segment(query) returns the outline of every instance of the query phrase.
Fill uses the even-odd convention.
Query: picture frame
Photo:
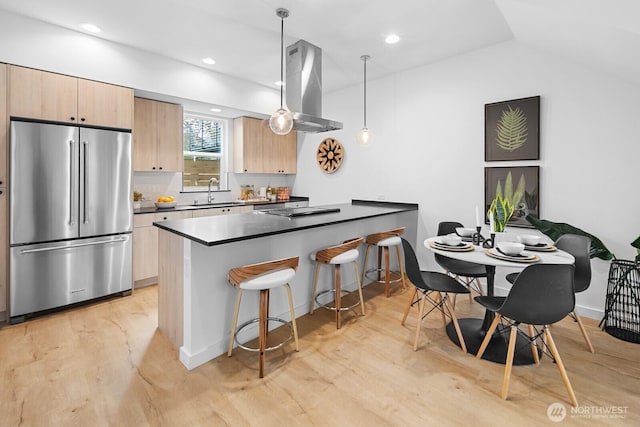
[[[515,207],[515,212],[507,224],[507,226],[534,228],[525,218],[530,213],[540,218],[539,189],[539,178],[540,170],[539,166],[519,166],[515,167],[485,167],[485,196],[484,200],[485,212],[485,224],[489,224],[486,214],[499,189],[502,193],[502,196],[509,199]]]
[[[540,156],[539,150],[540,118],[540,96],[529,97],[493,103],[485,104],[485,161],[539,160]]]

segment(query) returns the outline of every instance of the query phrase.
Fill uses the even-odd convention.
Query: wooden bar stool
[[[336,314],[336,326],[339,330],[341,326],[341,312],[351,309],[358,305],[358,302],[348,307],[342,307],[342,295],[349,292],[342,290],[341,279],[341,265],[351,263],[353,264],[359,296],[359,305],[360,303],[363,316],[365,313],[365,309],[361,283],[357,263],[359,255],[358,247],[363,243],[364,239],[360,237],[345,241],[345,242],[339,245],[320,250],[310,255],[311,259],[316,262],[316,264],[310,310],[310,314],[313,314],[315,303],[319,306],[330,310],[334,310]],[[320,266],[324,264],[334,266],[334,289],[330,289],[317,294],[318,279]],[[335,293],[334,305],[322,304],[316,298],[328,293]]]
[[[228,274],[228,281],[238,290],[229,343],[228,356],[232,355],[234,339],[240,348],[250,351],[259,351],[259,377],[264,378],[265,352],[281,347],[293,337],[295,341],[295,350],[299,351],[297,330],[292,295],[289,283],[294,276],[299,263],[299,257],[284,259],[243,266],[231,269]],[[269,304],[269,294],[270,290],[284,285],[288,295],[291,317],[290,323],[282,319],[268,316]],[[242,294],[244,290],[260,290],[259,317],[248,321],[236,329]],[[268,321],[272,320],[289,326],[291,333],[286,340],[275,346],[267,348]],[[259,340],[258,348],[251,348],[237,342],[236,336],[244,328],[255,322],[259,323]]]
[[[371,234],[366,237],[365,242],[367,244],[364,260],[362,278],[366,278],[368,273],[377,272],[377,279],[374,281],[382,283],[382,274],[384,271],[384,279],[386,296],[390,297],[390,284],[402,281],[402,289],[406,288],[404,271],[402,259],[400,254],[401,238],[400,236],[404,234],[405,227],[399,228],[382,232]],[[400,278],[391,281],[391,275],[389,255],[389,247],[395,247],[400,271]],[[377,268],[366,270],[369,250],[372,246],[376,246],[378,250],[377,263]],[[382,253],[384,249],[384,258],[385,268],[381,269],[382,259]],[[397,274],[399,272],[392,272]]]

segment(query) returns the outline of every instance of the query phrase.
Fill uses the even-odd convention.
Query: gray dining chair
[[[557,239],[555,246],[559,249],[573,255],[575,259],[574,288],[575,293],[579,293],[584,291],[589,288],[591,280],[590,245],[591,241],[588,237],[574,234],[564,234]],[[578,325],[589,351],[594,354],[594,348],[590,340],[580,316],[576,312],[575,307],[569,315]],[[507,281],[514,283],[519,273],[511,273],[506,276]]]

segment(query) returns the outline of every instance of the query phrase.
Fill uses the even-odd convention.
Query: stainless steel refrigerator
[[[30,314],[116,293],[130,292],[132,285],[132,189],[131,132],[89,128],[47,123],[12,120],[10,128],[10,275],[9,314],[11,323],[20,322]]]

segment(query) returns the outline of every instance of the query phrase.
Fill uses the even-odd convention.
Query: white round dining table
[[[473,246],[473,250],[461,251],[443,250],[432,246],[432,242],[437,241],[438,236],[429,238],[424,241],[424,246],[432,252],[451,258],[472,263],[484,265],[487,273],[487,295],[494,296],[495,267],[508,267],[522,270],[528,265],[536,263],[561,264],[572,264],[576,261],[571,254],[561,250],[528,252],[536,255],[539,259],[534,262],[514,262],[496,258],[486,254],[487,249],[480,246]],[[494,317],[494,313],[486,309],[484,318],[468,318],[458,319],[458,320],[468,353],[476,354]],[[498,327],[482,357],[484,359],[504,364],[506,359],[508,339],[508,327],[505,333],[502,328]],[[534,363],[531,351],[522,351],[514,354],[514,364],[521,365]],[[454,326],[451,322],[447,326],[447,334],[453,342],[460,346]],[[521,349],[520,345],[527,343],[526,338],[522,336],[522,341],[517,342],[516,347]]]

